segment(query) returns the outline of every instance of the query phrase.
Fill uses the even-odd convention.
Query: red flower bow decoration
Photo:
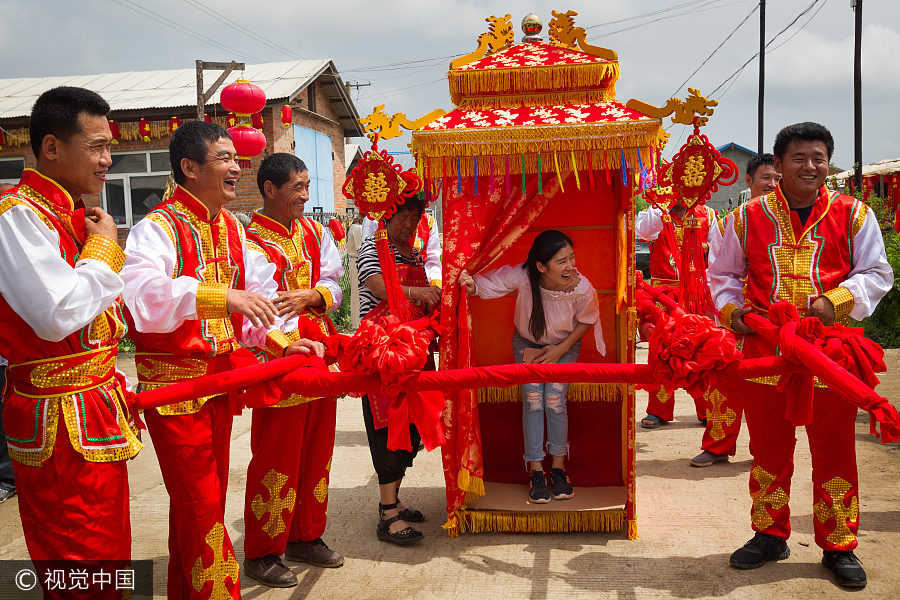
[[[438,392],[405,392],[404,386],[409,377],[424,368],[428,359],[430,336],[407,323],[402,323],[396,317],[388,316],[372,320],[362,320],[356,334],[345,344],[339,363],[343,371],[377,375],[383,384],[381,390],[390,400],[388,411],[388,448],[392,450],[402,449],[411,450],[408,423],[415,423],[427,451],[444,443],[443,431],[440,424],[440,416],[444,409],[444,396]]]

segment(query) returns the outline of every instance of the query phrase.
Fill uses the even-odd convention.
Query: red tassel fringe
[[[383,220],[380,220],[375,236],[377,253],[386,290],[390,314],[396,317],[403,323],[412,320],[411,306],[404,293],[397,273],[396,262],[393,250],[389,243]]]
[[[713,305],[707,282],[706,273],[707,263],[703,245],[705,241],[701,235],[700,216],[705,209],[703,205],[697,204],[684,215],[684,235],[681,255],[680,290],[680,305],[687,312],[700,315],[708,314],[712,312]]]

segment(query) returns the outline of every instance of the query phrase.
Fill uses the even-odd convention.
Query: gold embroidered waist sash
[[[117,345],[59,357],[53,357],[9,365],[7,372],[10,389],[18,395],[34,398],[47,398],[67,396],[88,391],[110,383],[114,379],[117,353]]]

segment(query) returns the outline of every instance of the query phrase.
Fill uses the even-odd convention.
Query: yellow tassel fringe
[[[616,383],[571,383],[568,388],[566,396],[567,402],[584,402],[588,401],[617,402],[625,397],[625,385]],[[487,387],[478,389],[478,403],[522,402],[520,386],[512,386],[510,387]],[[460,470],[460,478],[462,474],[466,470]],[[461,485],[460,489],[468,489]]]
[[[633,540],[639,538],[637,524],[636,520],[628,520],[627,525],[627,536],[629,540]]]
[[[483,496],[485,495],[485,491],[483,479],[473,475],[466,468],[460,468],[457,479],[457,484],[460,489],[467,492],[467,499],[470,494],[473,498]]]
[[[605,61],[592,63],[548,66],[490,69],[453,70],[448,73],[449,89],[452,101],[457,105],[466,97],[471,95],[515,93],[530,93],[555,90],[612,90],[620,74],[619,62]]]
[[[626,521],[624,508],[601,511],[542,512],[493,511],[471,510],[457,511],[457,531],[477,533],[545,533],[619,531],[624,530]],[[448,534],[452,535],[449,527]]]
[[[442,175],[441,171],[442,165],[441,158],[424,158],[420,156],[417,169],[428,173],[431,179],[438,179],[442,177],[453,178],[457,177],[457,166],[456,157],[447,155],[446,165],[448,170]],[[590,153],[590,167],[598,172],[608,168],[617,172],[621,166],[621,149],[614,149],[607,154],[603,151],[594,151]],[[494,177],[504,177],[506,172],[506,154],[493,155],[495,166]],[[461,161],[462,177],[472,177],[475,173],[474,161],[471,156],[464,156]],[[509,156],[509,174],[520,175],[522,171],[522,156],[513,154]],[[537,154],[525,154],[525,174],[536,174],[538,169]],[[589,167],[586,152],[575,152],[575,160],[578,171],[585,174]],[[639,170],[636,149],[626,149],[626,158],[630,170]],[[478,161],[478,176],[490,176],[489,157],[480,157]],[[547,162],[548,154],[542,152],[541,169],[542,173],[556,173],[552,160]],[[560,169],[563,176],[567,176],[571,168],[571,160]],[[642,161],[651,151],[646,148],[641,148]],[[429,171],[424,171],[426,160],[429,164]],[[482,163],[488,163],[488,168],[483,167]]]
[[[511,174],[522,174],[522,155],[525,154],[525,173],[537,173],[539,165],[538,156],[542,155],[540,166],[542,172],[550,173],[556,171],[550,153],[563,152],[574,156],[579,172],[588,169],[588,153],[590,153],[590,165],[596,170],[621,168],[622,150],[631,170],[638,171],[641,163],[648,166],[660,129],[658,121],[623,124],[495,128],[484,130],[454,130],[431,132],[414,132],[413,137],[413,150],[417,155],[418,169],[434,179],[440,178],[445,167],[445,177],[457,177],[456,156],[462,156],[461,167],[463,176],[470,177],[476,174],[474,156],[478,156],[477,175],[490,175],[490,156],[494,157],[495,175],[505,175],[505,160],[508,155]],[[571,171],[571,164],[566,164],[562,172]],[[642,157],[638,161],[638,150]]]

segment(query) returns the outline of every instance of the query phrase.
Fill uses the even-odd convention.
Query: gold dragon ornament
[[[617,53],[613,50],[588,44],[586,40],[586,32],[584,28],[575,26],[574,17],[578,15],[577,11],[569,10],[564,13],[553,10],[548,30],[551,44],[574,50],[579,49],[586,53],[611,61],[617,61]]]
[[[689,96],[684,100],[677,98],[670,98],[663,107],[657,107],[637,99],[631,99],[626,103],[627,107],[654,118],[663,118],[672,114],[672,122],[687,125],[705,126],[714,112],[714,108],[719,103],[715,100],[710,100],[701,95],[697,89],[689,88]]]
[[[450,62],[450,70],[454,70],[481,58],[510,48],[514,42],[513,26],[510,13],[502,17],[491,16],[484,19],[489,25],[488,31],[477,37],[478,47],[472,52]]]
[[[372,113],[366,117],[359,119],[359,123],[363,125],[369,139],[374,142],[376,134],[381,139],[390,139],[402,135],[401,128],[409,130],[415,130],[446,114],[443,109],[435,109],[416,120],[410,121],[404,113],[396,113],[389,117],[384,111],[385,105],[383,104],[375,107]]]

